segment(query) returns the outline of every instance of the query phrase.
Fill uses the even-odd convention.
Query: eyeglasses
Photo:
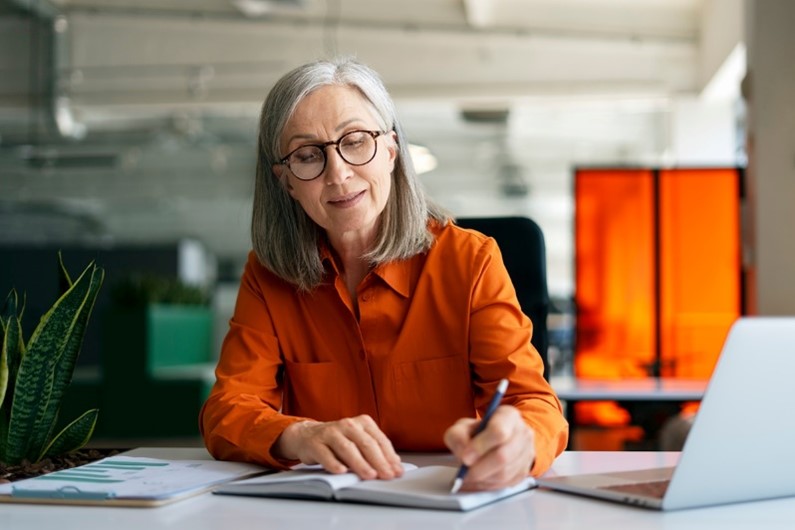
[[[326,148],[333,145],[340,156],[347,164],[354,166],[362,166],[373,160],[377,152],[377,137],[384,134],[384,131],[353,130],[347,133],[335,141],[331,141],[320,144],[306,145],[297,148],[281,159],[280,163],[286,165],[298,179],[306,181],[312,180],[320,176],[325,169],[327,161]]]

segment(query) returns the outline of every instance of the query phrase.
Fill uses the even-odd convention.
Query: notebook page
[[[405,473],[403,477],[389,481],[363,481],[337,492],[337,499],[373,503],[464,511],[493,502],[526,490],[535,485],[534,479],[528,478],[517,486],[495,491],[450,493],[450,488],[458,468],[443,466],[429,466]]]

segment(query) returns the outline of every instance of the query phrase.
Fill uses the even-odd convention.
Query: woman
[[[376,73],[352,60],[306,64],[286,74],[271,90],[261,112],[252,230],[253,248],[244,271],[236,307],[216,371],[217,381],[201,414],[201,428],[208,449],[216,458],[252,461],[279,468],[300,462],[321,464],[333,474],[351,470],[363,478],[390,479],[403,473],[397,451],[451,451],[470,467],[464,489],[497,489],[544,472],[567,443],[567,427],[558,400],[542,376],[542,361],[530,342],[532,324],[522,313],[494,239],[456,227],[440,209],[427,202],[420,188],[391,99]],[[471,436],[501,377],[510,379],[509,389],[486,429],[475,437]]]

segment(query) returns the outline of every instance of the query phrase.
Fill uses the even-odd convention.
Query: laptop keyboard
[[[623,493],[627,493],[662,499],[668,487],[670,480],[661,480],[659,481],[655,481],[639,483],[622,484],[616,485],[599,487],[598,489],[613,491]]]

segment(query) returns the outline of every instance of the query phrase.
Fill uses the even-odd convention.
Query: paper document
[[[172,461],[148,458],[117,455],[88,464],[0,486],[0,500],[42,502],[53,501],[101,504],[105,501],[128,501],[127,504],[154,505],[172,501],[205,491],[219,484],[232,480],[265,472],[265,468],[251,464],[205,460],[186,460]]]

